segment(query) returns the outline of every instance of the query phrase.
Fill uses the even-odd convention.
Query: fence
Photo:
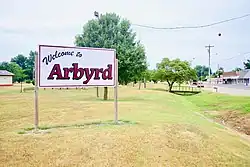
[[[186,93],[184,92],[193,93],[200,93],[201,92],[201,88],[200,87],[188,86],[173,86],[172,88],[172,92],[182,92]]]

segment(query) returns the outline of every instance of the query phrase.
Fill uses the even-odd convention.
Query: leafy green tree
[[[195,70],[191,68],[190,63],[186,61],[182,61],[179,59],[169,60],[171,59],[165,58],[160,62],[162,63],[157,64],[157,69],[158,69],[157,73],[158,79],[163,81],[167,81],[169,88],[169,92],[173,91],[172,90],[173,84],[176,82],[180,84],[186,81],[189,81],[197,78],[196,72]]]
[[[152,70],[151,73],[151,79],[155,84],[159,81],[159,77],[156,75],[158,75],[157,70]]]
[[[35,57],[38,53],[35,51],[30,51],[29,56],[30,57],[28,57],[23,56],[25,55],[19,54],[15,57],[11,59],[11,62],[15,62],[17,64],[22,68],[24,73],[26,77],[26,79],[32,80],[33,78],[33,72],[35,60]]]
[[[118,60],[118,72],[119,70],[118,80],[120,84],[127,84],[132,81],[136,78],[140,78],[142,73],[147,69],[147,65],[146,61],[145,50],[141,43],[138,41],[136,41],[136,35],[131,28],[131,24],[128,20],[120,18],[119,16],[113,13],[107,13],[102,15],[97,19],[90,20],[83,26],[83,30],[82,34],[76,35],[75,39],[75,43],[77,46],[86,47],[111,48],[116,49],[117,56]],[[107,99],[107,86],[104,90],[104,99]]]
[[[35,55],[36,57],[38,53],[35,51],[30,51],[29,56],[26,61],[26,68],[24,70],[24,74],[27,75],[27,79],[32,80],[33,80],[33,72],[35,64],[34,65],[35,61]]]
[[[143,77],[144,77],[146,81],[151,81],[152,79],[152,71],[150,70],[145,70],[147,71],[143,72]]]
[[[241,71],[242,69],[238,67],[237,67],[232,71],[236,72],[237,71]]]
[[[26,69],[27,65],[27,57],[23,56],[25,55],[19,54],[17,56],[11,59],[11,62],[14,62],[19,65],[22,69]]]
[[[247,60],[247,61],[243,63],[244,65],[245,70],[246,69],[250,69],[250,59]]]
[[[196,67],[194,68],[198,77],[198,79],[202,80],[200,79],[203,78],[207,76],[209,76],[209,67],[207,67],[203,65],[204,66],[200,65],[196,65],[198,66],[194,66]],[[212,70],[210,70],[210,74],[212,74]]]
[[[24,72],[21,67],[17,64],[13,62],[7,63],[9,62],[3,62],[1,63],[0,64],[0,70],[6,70],[14,74],[13,81],[14,82],[23,82],[26,76],[25,74],[24,76]]]
[[[222,75],[224,72],[224,71],[223,67],[221,67],[214,73],[214,77],[218,77]]]
[[[206,81],[206,77],[205,76],[201,76],[200,80],[202,81]]]

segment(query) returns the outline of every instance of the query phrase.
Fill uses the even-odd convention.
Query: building
[[[9,72],[5,70],[0,70],[0,86],[12,86],[13,84],[13,78],[14,74]]]
[[[250,70],[248,69],[239,71],[224,72],[223,74],[221,78],[222,78],[223,82],[223,84],[243,84],[248,85],[250,80]]]
[[[244,69],[246,70],[242,70],[239,72],[239,76],[238,83],[244,84],[248,85],[249,84],[250,74],[250,70],[248,69]]]
[[[222,75],[223,84],[237,84],[238,83],[239,73],[238,71],[233,71],[229,72],[224,72]]]

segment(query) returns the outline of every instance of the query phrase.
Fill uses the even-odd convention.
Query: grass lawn
[[[206,116],[211,117],[233,128],[238,131],[240,131],[246,134],[250,135],[250,97],[238,96],[233,96],[222,94],[209,92],[205,92],[194,96],[187,96],[186,99],[197,106],[199,109],[199,111],[206,115]]]
[[[215,93],[209,92],[204,92],[204,93],[193,96],[188,97],[189,100],[193,103],[204,109],[216,110],[220,111],[225,110],[233,111],[237,111],[243,114],[245,114],[250,113],[250,97],[238,96],[232,96],[224,94]]]
[[[165,87],[165,85],[154,84],[145,89],[138,90],[138,87],[125,86],[119,87],[119,118],[127,123],[119,125],[114,125],[110,122],[114,117],[113,100],[104,101],[100,99],[96,98],[96,93],[94,88],[83,90],[76,89],[66,90],[39,90],[39,113],[40,127],[44,129],[46,133],[33,134],[26,130],[33,127],[34,113],[34,94],[32,91],[23,93],[19,93],[19,87],[0,88],[0,166],[22,166],[26,167],[33,166],[119,166],[203,166],[250,166],[250,144],[249,140],[244,139],[231,131],[210,121],[194,113],[200,111],[203,104],[196,102],[202,94],[194,96],[182,96],[171,94],[165,91],[152,90]],[[109,88],[109,98],[113,99],[113,91]],[[103,96],[102,89],[99,96]],[[101,121],[104,124],[97,124]],[[204,105],[208,104],[207,100]]]

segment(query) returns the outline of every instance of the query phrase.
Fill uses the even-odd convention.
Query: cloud
[[[231,0],[209,1],[191,0],[187,1],[179,0],[171,1],[159,0],[151,1],[139,0],[135,1],[129,0],[125,1],[121,0],[109,0],[105,1],[97,0],[96,1],[82,0],[60,1],[62,0],[39,0],[41,1],[27,0],[22,1],[16,0],[1,1],[0,20],[0,47],[5,48],[0,56],[0,61],[7,60],[19,53],[23,53],[28,54],[31,49],[36,49],[38,44],[42,44],[73,45],[75,35],[82,31],[82,26],[89,20],[94,18],[93,12],[97,11],[101,13],[114,12],[136,24],[143,24],[160,27],[187,26],[206,24],[245,14],[248,12],[250,3],[248,0],[237,1]],[[196,56],[193,64],[208,64],[208,57],[205,45],[211,44],[215,46],[212,51],[213,54],[217,52],[219,56],[212,56],[212,67],[217,69],[217,64],[221,61],[226,69],[232,69],[242,63],[243,58],[222,62],[221,59],[231,58],[239,53],[248,51],[249,47],[248,40],[250,36],[247,29],[250,25],[249,18],[244,19],[207,28],[200,29],[180,30],[153,30],[132,26],[137,34],[137,38],[145,45],[147,57],[152,69],[163,57],[178,58],[189,60]],[[223,35],[219,38],[217,35],[219,31]]]

